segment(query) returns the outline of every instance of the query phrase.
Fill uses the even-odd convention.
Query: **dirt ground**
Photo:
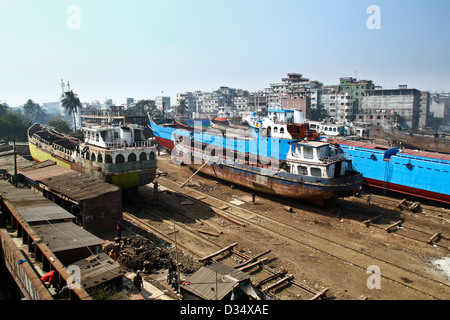
[[[295,281],[318,291],[329,287],[327,298],[339,300],[365,298],[377,300],[416,299],[450,299],[450,275],[445,273],[450,258],[448,243],[450,215],[448,209],[435,204],[422,206],[421,212],[415,213],[394,207],[402,198],[388,197],[377,190],[365,189],[362,198],[354,197],[338,200],[339,207],[323,208],[300,201],[273,197],[257,193],[255,204],[251,200],[251,191],[198,174],[190,182],[201,191],[226,201],[241,200],[240,207],[259,213],[263,216],[292,225],[292,231],[282,229],[283,236],[265,232],[256,227],[248,226],[244,228],[225,220],[199,205],[182,203],[183,198],[167,192],[160,192],[158,199],[159,205],[166,214],[173,214],[174,219],[195,227],[195,221],[184,218],[176,212],[185,212],[206,220],[224,232],[218,237],[210,237],[213,241],[224,246],[237,241],[237,250],[247,255],[252,256],[270,249],[267,265],[276,270],[284,270],[295,276]],[[372,217],[378,214],[383,214],[384,226],[399,220],[413,229],[420,229],[415,236],[416,240],[401,235],[402,230],[388,233],[380,227],[363,225],[364,216]],[[158,159],[159,171],[166,173],[168,178],[182,183],[193,174],[188,167],[172,164],[169,155],[163,154]],[[274,293],[283,299],[309,299],[311,295],[289,284]],[[205,256],[217,250],[189,239],[180,237],[179,241],[189,246],[192,241],[193,248]],[[148,186],[140,189],[140,197],[149,203],[154,203],[153,189]],[[435,246],[426,243],[427,235],[442,231],[442,240]],[[254,284],[268,275],[259,270],[250,272]],[[276,228],[256,216],[254,220],[262,226]],[[367,205],[365,195],[372,194],[372,203]],[[289,242],[289,238],[299,238],[301,242]],[[292,208],[292,213],[285,210],[286,205]]]

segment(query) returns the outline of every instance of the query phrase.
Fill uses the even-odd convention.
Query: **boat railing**
[[[136,141],[130,144],[127,143],[126,140],[122,139],[117,139],[112,142],[106,142],[106,146],[109,148],[124,148],[128,147],[135,148],[139,148],[150,147],[154,145],[154,143],[152,139],[141,141]]]

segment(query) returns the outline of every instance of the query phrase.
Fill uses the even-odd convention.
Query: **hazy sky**
[[[369,79],[386,88],[396,87],[401,84],[433,92],[450,91],[450,1],[376,0],[162,0],[155,1],[75,0],[0,0],[0,100],[12,106],[22,105],[30,98],[39,103],[57,101],[61,92],[60,80],[70,81],[71,87],[82,101],[103,100],[108,96],[117,104],[124,103],[127,97],[154,99],[158,94],[170,95],[174,104],[176,93],[196,90],[209,91],[225,86],[253,91],[269,87],[270,83],[278,82],[290,72],[301,73],[305,77],[328,84],[338,84],[340,77],[356,75],[358,79]],[[379,19],[373,20],[375,12],[366,10],[371,5],[377,5],[380,10]],[[380,29],[368,29],[367,20],[372,24],[379,23]]]

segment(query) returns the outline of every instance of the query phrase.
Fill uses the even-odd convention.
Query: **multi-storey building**
[[[299,109],[303,111],[305,117],[309,117],[312,102],[311,98],[314,97],[314,107],[317,107],[319,96],[318,90],[322,85],[322,83],[305,78],[300,73],[288,73],[286,78],[282,78],[282,83],[274,83],[270,84],[270,88],[267,89],[268,93],[267,98],[268,107],[272,107],[281,105],[285,108],[292,109]]]
[[[361,107],[361,103],[362,97],[364,97],[369,90],[374,90],[374,85],[372,80],[357,80],[351,77],[341,77],[339,87],[339,92],[348,93],[355,101],[355,108],[354,112],[356,113],[360,111]]]
[[[327,91],[322,91],[320,94],[320,103],[323,108],[327,111],[329,116],[333,118],[342,122],[347,121],[352,121],[355,101],[349,93],[341,93],[334,91],[333,92]]]
[[[421,92],[416,89],[409,89],[405,86],[399,86],[399,89],[382,89],[367,91],[366,94],[361,101],[361,110],[356,116],[356,120],[359,122],[367,122],[376,125],[389,124],[387,125],[398,124],[405,128],[418,129],[420,116],[421,96]]]
[[[170,96],[157,96],[155,99],[155,105],[157,108],[158,109],[162,111],[163,107],[163,103],[164,104],[166,111],[170,106]]]

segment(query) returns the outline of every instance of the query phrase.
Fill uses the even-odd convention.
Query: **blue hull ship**
[[[450,204],[450,155],[434,152],[417,151],[409,149],[400,150],[396,148],[357,141],[346,140],[342,139],[332,139],[327,142],[339,143],[347,157],[351,159],[356,168],[362,172],[364,177],[364,184],[371,186],[415,196]]]
[[[184,126],[179,123],[158,125],[149,117],[150,127],[158,143],[171,151],[172,158],[175,162],[182,163],[213,177],[265,193],[306,200],[322,205],[332,204],[338,197],[345,197],[353,195],[359,190],[362,182],[362,175],[354,170],[350,161],[344,157],[339,146],[317,141],[310,141],[318,138],[318,134],[309,132],[307,124],[294,121],[293,114],[286,114],[284,118],[280,120],[276,132],[268,132],[262,128],[253,128],[246,133],[230,130],[206,129],[200,124],[194,127]]]
[[[351,160],[356,170],[363,174],[363,184],[383,189],[450,204],[450,155],[444,153],[420,151],[408,149],[401,150],[386,146],[351,140],[332,138],[326,142],[339,145],[342,149],[346,158]],[[272,120],[281,118],[284,114],[293,110],[269,109],[269,116],[264,118],[250,117],[247,120],[251,127],[269,131],[279,131],[280,127]]]

